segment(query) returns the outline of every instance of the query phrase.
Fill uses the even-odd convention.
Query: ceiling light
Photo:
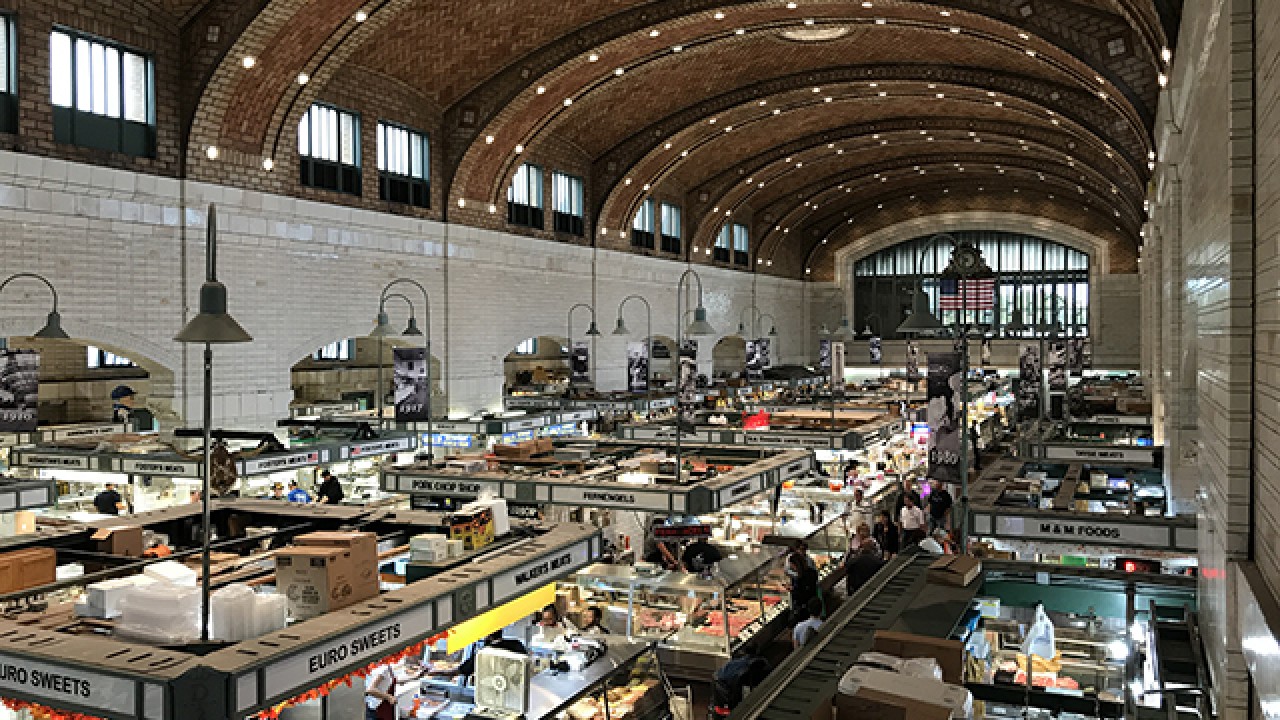
[[[722,12],[717,11],[714,15],[714,19],[718,20],[722,20],[725,18],[725,14]]]
[[[495,139],[493,135],[487,135],[485,139],[486,144],[491,144],[493,143]]]
[[[664,149],[668,149],[668,150],[672,148],[672,143],[668,142],[667,141],[664,145]]]
[[[806,268],[805,271],[806,274],[810,274],[811,272],[811,268]]]
[[[524,146],[520,144],[517,144],[514,149],[515,153],[518,154],[522,153],[524,149]]]
[[[297,81],[299,85],[306,85],[310,79],[308,74],[304,72],[305,73],[299,73],[297,77]]]
[[[362,23],[368,19],[368,15],[365,11],[361,10],[356,12],[354,18],[357,23]]]
[[[1029,39],[1029,35],[1028,34],[1024,32],[1020,32],[1019,34],[1018,32],[1018,37],[1023,40],[1027,40]]]
[[[796,167],[798,168],[802,168],[804,164],[802,163],[804,162],[797,162]]]
[[[1003,107],[1004,103],[1001,101],[995,101],[994,104],[997,107]]]
[[[881,145],[888,145],[890,141],[886,140],[881,140]]]
[[[951,12],[948,10],[940,10],[940,15],[944,17],[947,17],[951,16]]]
[[[1099,91],[1098,95],[1100,99],[1107,100],[1109,96],[1108,95],[1107,93],[1103,91]]]
[[[819,87],[812,87],[812,92],[816,94],[821,92],[821,88]]]
[[[565,98],[563,101],[563,105],[567,107],[571,105],[573,102],[572,98]]]
[[[607,235],[608,233],[608,229],[603,227],[599,230],[601,230],[601,235]]]
[[[628,177],[624,179],[624,185],[628,186],[632,184],[632,178]]]
[[[495,204],[490,204],[489,207],[489,213],[492,214],[496,214],[497,210],[497,208]]]
[[[689,152],[688,150],[683,150],[681,153],[681,157],[687,157],[687,156]]]
[[[1160,87],[1165,87],[1168,83],[1168,76],[1163,72],[1158,74],[1158,83]]]
[[[268,157],[263,159],[262,166],[265,171],[272,171],[274,167],[274,163],[273,159]]]
[[[623,67],[617,67],[614,72],[615,76],[619,76],[623,75],[625,71]]]
[[[1056,118],[1051,118],[1051,123],[1056,126],[1060,125],[1060,121]]]
[[[797,3],[795,2],[788,2],[786,5],[787,9],[796,9],[797,7]]]
[[[767,100],[760,100],[758,103],[759,106],[763,106],[767,105]]]
[[[887,21],[883,18],[876,18],[874,22],[878,25],[885,25]]]
[[[878,94],[879,97],[887,97],[888,95],[887,91],[880,91]]]
[[[950,32],[954,34],[957,34],[961,32],[961,28],[957,27],[954,26],[950,28]]]
[[[778,109],[775,108],[772,112],[773,115],[779,115],[781,111],[782,110]]]
[[[1101,84],[1105,84],[1106,80],[1103,77],[1099,76],[1095,76],[1096,81],[1100,83]]]
[[[732,131],[733,130],[733,126],[732,125],[725,127],[724,132],[728,133]]]
[[[677,45],[672,47],[672,52],[674,53],[678,53],[682,51],[683,50],[683,46],[681,45]]]
[[[598,61],[599,59],[599,55],[595,53],[591,53],[588,58],[588,61],[593,63]]]
[[[717,121],[717,119],[713,117],[708,119],[708,123],[711,124],[715,124]]]
[[[1028,56],[1034,57],[1036,56],[1036,52],[1034,49],[1028,48],[1025,51]]]
[[[735,30],[735,35],[744,35],[745,33],[745,29],[743,28],[739,28]]]
[[[206,149],[206,156],[211,160],[216,160],[219,155],[219,149],[215,146],[208,146]]]
[[[873,3],[869,0],[865,0],[861,3],[863,8],[867,8],[869,9],[873,7]]]
[[[1161,56],[1162,60],[1166,63],[1170,62],[1172,58],[1172,52],[1170,48],[1166,47],[1162,47],[1161,52]]]
[[[987,93],[986,93],[988,97],[995,97],[996,93],[993,91],[987,91]]]
[[[656,29],[649,31],[649,35],[651,38],[655,38],[660,35],[660,31]]]
[[[643,190],[647,192],[648,191],[650,190],[651,186],[648,182],[643,186]]]
[[[829,96],[825,97],[824,98],[824,102],[828,103],[832,102],[833,98]]]
[[[466,204],[466,202],[464,198],[459,198],[457,202],[458,207],[461,208],[465,208]]]
[[[539,94],[539,95],[543,94],[547,91],[546,90],[545,86],[539,86],[536,90],[537,94]]]
[[[749,178],[745,181],[747,185],[753,184],[754,181],[753,178]]]
[[[936,83],[930,83],[926,86],[930,89],[936,89],[937,86]]]
[[[945,98],[945,94],[943,93],[937,93],[936,96],[936,98],[941,99]]]
[[[246,69],[252,69],[256,64],[256,58],[253,56],[244,56],[242,59],[242,66]]]
[[[808,26],[812,26],[815,22],[813,18],[805,18],[804,20],[804,24]]]

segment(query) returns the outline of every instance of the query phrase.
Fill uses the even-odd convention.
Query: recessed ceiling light
[[[1036,56],[1036,52],[1034,49],[1028,48],[1025,51],[1028,56],[1034,57]]]
[[[537,94],[541,95],[541,94],[545,94],[546,90],[545,86],[538,86],[536,90]]]
[[[681,45],[677,45],[672,47],[672,52],[674,53],[678,53],[682,51],[683,50],[683,46]]]
[[[708,119],[708,123],[711,124],[715,124],[717,121],[717,119],[713,117]]]
[[[879,97],[887,97],[888,95],[887,91],[880,91],[878,94]]]
[[[961,29],[958,27],[952,26],[954,27],[950,27],[950,32],[954,34],[957,34],[961,32]]]
[[[688,150],[683,150],[681,153],[681,157],[687,157],[689,152]]]
[[[1100,83],[1101,84],[1105,84],[1106,80],[1103,77],[1099,76],[1095,76],[1096,81]]]
[[[950,17],[952,13],[948,10],[940,10],[940,15],[944,17]]]
[[[274,163],[273,159],[268,157],[263,159],[262,166],[264,170],[269,172],[274,169]]]
[[[368,14],[364,10],[360,10],[355,13],[354,19],[357,23],[361,23],[365,22],[368,18]]]
[[[930,89],[934,89],[937,87],[935,83],[930,83],[926,86]]]
[[[812,92],[816,94],[821,92],[821,88],[819,87],[812,87]]]
[[[732,131],[734,126],[730,125],[725,127],[724,132],[728,133]]]
[[[1109,96],[1108,95],[1107,93],[1103,91],[1099,91],[1098,95],[1100,99],[1107,100]]]
[[[491,144],[495,141],[493,140],[495,139],[493,135],[487,135],[485,139],[486,144]]]
[[[495,204],[490,204],[489,207],[489,213],[492,214],[496,214],[497,210],[497,208]]]
[[[299,73],[297,77],[297,81],[299,85],[305,85],[309,82],[310,78],[308,74],[304,72],[305,73]]]
[[[714,15],[714,19],[718,20],[722,20],[725,18],[725,14],[721,11],[717,11]]]
[[[869,9],[873,7],[873,3],[869,0],[864,0],[862,3],[862,7],[865,8]]]
[[[466,204],[466,202],[464,198],[459,198],[457,202],[458,207],[461,208],[465,208]]]
[[[935,98],[942,99],[946,96],[945,95],[944,93],[937,93]]]
[[[624,185],[628,186],[632,184],[632,178],[628,177],[624,179]]]
[[[667,142],[664,145],[664,149],[671,149],[673,143]]]
[[[926,135],[928,131],[921,129],[923,130],[919,130],[919,134],[922,135]]]
[[[651,186],[648,182],[643,186],[643,190],[647,192],[648,191],[650,190]]]
[[[1019,34],[1018,32],[1018,37],[1023,40],[1027,40],[1029,39],[1029,35],[1028,34],[1024,32],[1020,32]]]
[[[599,55],[595,53],[591,53],[588,58],[588,61],[593,63],[598,61],[599,59]]]
[[[779,115],[781,111],[780,109],[775,108],[772,112],[773,115]]]
[[[788,2],[786,5],[787,9],[796,9],[797,7],[797,3],[795,2]]]
[[[1004,103],[1001,101],[995,101],[994,104],[997,107],[1003,107]]]
[[[813,18],[804,18],[804,23],[806,26],[810,26],[814,25],[815,21]]]
[[[614,72],[615,76],[619,76],[623,75],[625,71],[623,67],[617,67]]]
[[[524,146],[520,144],[517,144],[514,149],[514,153],[518,154],[522,153],[524,149]]]
[[[735,30],[735,35],[744,35],[745,33],[745,29],[743,28],[739,28]]]
[[[876,18],[874,22],[878,25],[884,25],[887,23],[886,22],[885,18]]]
[[[1170,48],[1166,47],[1162,47],[1161,52],[1161,56],[1162,60],[1166,63],[1170,62],[1172,58],[1172,52]]]
[[[573,102],[572,98],[565,98],[563,101],[563,105],[567,107],[571,105]]]
[[[652,38],[656,38],[657,37],[661,34],[659,30],[655,29],[649,32],[649,36]]]
[[[767,105],[767,100],[766,100],[761,99],[758,103],[759,106],[763,106]]]
[[[1158,74],[1158,83],[1160,87],[1165,87],[1168,83],[1168,76],[1163,72]]]
[[[242,57],[242,66],[246,69],[252,69],[256,64],[256,58],[253,56],[247,56]]]
[[[824,98],[824,102],[829,103],[833,101],[833,98],[829,96],[825,97]]]
[[[211,160],[216,160],[219,155],[219,149],[215,146],[208,146],[206,149],[206,156]]]

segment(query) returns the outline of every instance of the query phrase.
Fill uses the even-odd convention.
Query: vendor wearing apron
[[[397,720],[396,697],[396,681],[394,673],[389,663],[377,666],[366,678],[366,709],[365,716],[366,720]]]

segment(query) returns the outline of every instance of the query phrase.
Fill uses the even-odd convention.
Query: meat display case
[[[711,576],[661,570],[652,575],[628,566],[596,564],[585,569],[575,577],[581,601],[604,609],[606,628],[637,642],[657,642],[663,668],[670,676],[706,680],[737,651],[752,638],[769,639],[786,623],[789,607],[782,566],[783,548],[767,546],[758,551],[728,553]]]

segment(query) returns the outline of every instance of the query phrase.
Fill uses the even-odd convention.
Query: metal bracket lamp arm
[[[25,278],[35,279],[43,283],[51,293],[53,301],[52,310],[48,313],[45,326],[35,333],[34,337],[45,339],[68,339],[69,337],[61,327],[61,319],[58,307],[58,294],[53,284],[41,274],[27,272],[20,272],[10,276],[0,283],[0,292],[14,280]]]
[[[431,309],[429,293],[421,283],[410,278],[397,278],[390,281],[383,289],[380,296],[380,313],[385,306],[385,302],[391,294],[389,290],[398,285],[407,284],[417,288],[422,296],[424,304],[424,315],[425,331],[423,335],[424,357],[424,366],[427,389],[425,401],[425,413],[427,417],[427,442],[426,453],[428,462],[433,462],[433,438],[432,397],[434,393],[434,386],[431,368],[432,355],[431,350]],[[379,424],[381,428],[382,417],[380,412]],[[406,331],[413,328],[411,314],[411,325]]]

